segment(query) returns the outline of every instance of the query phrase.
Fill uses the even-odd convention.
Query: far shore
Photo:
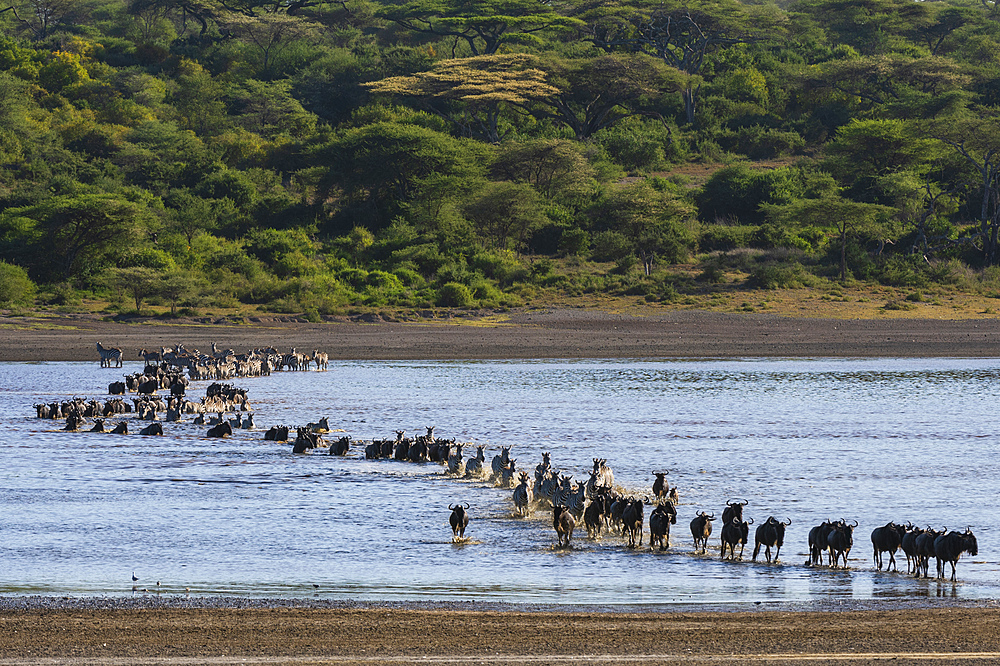
[[[845,357],[1000,357],[1000,319],[823,319],[754,314],[715,313],[691,310],[627,313],[565,308],[440,315],[408,321],[387,321],[377,316],[346,318],[314,324],[288,317],[262,317],[250,319],[178,320],[157,319],[110,321],[95,315],[56,315],[40,317],[0,317],[0,361],[98,361],[96,343],[122,348],[126,360],[139,360],[139,349],[157,350],[182,344],[189,349],[210,350],[212,343],[241,352],[270,345],[284,352],[293,347],[309,353],[318,348],[338,360],[531,359],[622,358]]]

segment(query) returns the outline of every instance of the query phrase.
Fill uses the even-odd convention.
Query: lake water
[[[618,360],[471,362],[338,362],[326,372],[288,372],[232,382],[248,390],[259,428],[222,440],[204,438],[206,426],[165,422],[163,438],[59,431],[65,422],[37,420],[31,404],[80,396],[106,399],[107,384],[142,366],[100,370],[97,363],[5,363],[0,371],[0,595],[131,595],[134,571],[140,588],[170,594],[222,594],[369,601],[506,601],[525,604],[616,605],[794,602],[942,597],[969,600],[1000,598],[1000,521],[995,506],[1000,466],[996,412],[1000,370],[999,359],[749,359],[741,360]],[[581,524],[569,550],[557,550],[549,511],[525,520],[511,517],[511,491],[449,478],[440,465],[364,460],[361,446],[342,459],[321,450],[294,456],[289,445],[263,441],[263,430],[274,424],[301,425],[324,416],[355,439],[392,438],[394,429],[416,435],[435,424],[437,436],[487,445],[487,460],[508,444],[521,469],[533,469],[547,450],[555,467],[586,481],[594,457],[606,458],[620,487],[648,493],[656,470],[666,470],[681,499],[668,553],[651,553],[648,547],[629,551],[615,536],[591,542]],[[957,585],[874,571],[869,534],[889,520],[976,531],[980,555],[960,560]],[[720,513],[730,498],[745,498],[747,517],[791,519],[779,564],[751,563],[752,540],[743,562],[719,562],[717,520],[708,555],[695,555],[688,524],[698,509]],[[858,520],[849,570],[806,567],[808,530],[824,519]],[[465,544],[452,544],[448,505],[468,501],[472,518]],[[208,382],[200,382],[188,394],[200,398]]]

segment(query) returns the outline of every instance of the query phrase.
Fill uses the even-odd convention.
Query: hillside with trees
[[[950,289],[1000,298],[1000,3],[983,0],[798,0],[794,2],[535,0],[14,0],[0,5],[0,306],[69,308],[99,298],[121,312],[157,310],[167,316],[191,315],[209,308],[250,308],[313,318],[368,309],[504,308],[593,295],[637,297],[647,303],[695,303],[723,290],[875,285],[913,293]]]

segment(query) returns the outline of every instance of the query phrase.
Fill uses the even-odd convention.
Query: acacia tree
[[[140,231],[152,221],[148,210],[140,204],[108,194],[79,194],[53,197],[33,206],[10,210],[10,215],[34,221],[34,228],[22,231],[44,245],[34,249],[41,268],[51,270],[63,279],[70,279],[80,272],[85,262],[95,262],[125,246],[138,237]]]
[[[738,44],[758,41],[766,36],[776,37],[785,22],[784,15],[776,12],[773,6],[744,4],[734,0],[709,0],[698,5],[698,10],[677,2],[622,6],[609,2],[587,10],[589,40],[596,46],[608,52],[621,51],[644,53],[662,60],[672,67],[688,75],[687,84],[681,91],[687,122],[694,123],[700,81],[698,77],[709,58],[721,49]]]
[[[552,120],[570,128],[578,139],[583,140],[604,129],[612,127],[625,118],[635,115],[660,116],[647,101],[655,102],[665,95],[682,91],[689,87],[689,76],[660,60],[644,54],[619,54],[615,53],[593,58],[568,59],[550,55],[539,62],[538,67],[546,72],[548,82],[558,89],[557,93],[537,100],[527,108],[535,117]]]
[[[510,105],[524,107],[533,102],[546,99],[558,93],[558,89],[546,83],[544,72],[537,68],[537,58],[526,54],[507,54],[503,55],[488,55],[439,61],[431,70],[412,75],[386,78],[366,85],[372,92],[415,97],[430,111],[447,119],[458,127],[462,136],[480,138],[496,144],[503,138],[499,125],[501,114]]]
[[[849,239],[861,234],[880,237],[884,239],[897,233],[894,215],[897,209],[881,205],[855,202],[838,196],[828,196],[816,199],[800,199],[788,204],[778,205],[765,204],[761,206],[768,218],[774,222],[787,226],[811,226],[820,229],[833,229],[838,240],[840,252],[840,281],[846,281],[847,265],[847,247]]]
[[[287,48],[297,40],[306,38],[317,34],[317,25],[304,19],[286,14],[265,14],[261,16],[248,16],[244,14],[231,13],[225,18],[224,27],[254,47],[259,52],[261,59],[261,71],[266,77],[271,75],[274,62]]]
[[[553,9],[552,4],[541,0],[416,0],[400,5],[385,5],[379,12],[380,16],[409,30],[429,35],[455,38],[451,55],[455,56],[458,42],[464,42],[473,56],[494,54],[507,43],[539,43],[538,34],[547,31],[577,29],[583,25],[580,20],[561,15]]]
[[[970,209],[977,210],[976,231],[969,236],[982,253],[984,261],[991,265],[1000,264],[1000,118],[994,117],[951,119],[928,122],[924,133],[951,148],[968,169],[967,173],[958,175],[959,181],[964,180],[968,190],[967,204]]]

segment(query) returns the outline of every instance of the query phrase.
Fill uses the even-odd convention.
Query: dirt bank
[[[683,311],[637,315],[585,310],[557,309],[412,321],[350,320],[311,323],[274,319],[255,319],[237,323],[229,320],[116,322],[83,315],[36,318],[0,318],[0,361],[97,361],[96,342],[123,348],[127,360],[137,360],[139,348],[156,349],[183,343],[189,348],[209,350],[212,342],[241,351],[270,344],[283,351],[291,347],[309,351],[322,348],[333,359],[480,359],[688,357],[993,357],[1000,354],[1000,319],[964,320],[891,319],[877,320],[811,319]]]
[[[0,612],[0,663],[338,663],[503,663],[507,664],[602,663],[796,663],[807,662],[861,664],[893,660],[898,663],[927,662],[997,663],[1000,658],[1000,609],[966,608],[842,612],[624,613],[503,612],[455,610],[271,608],[215,609],[141,609],[137,610],[37,609]]]

